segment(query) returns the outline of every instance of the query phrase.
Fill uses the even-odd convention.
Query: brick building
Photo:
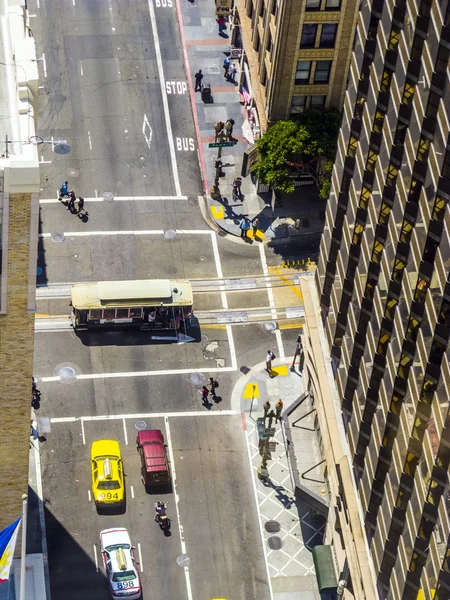
[[[359,0],[236,0],[238,11],[241,37],[246,53],[244,84],[254,99],[262,132],[266,131],[268,123],[290,118],[309,108],[319,107],[341,108],[346,87],[359,4]]]
[[[39,166],[36,146],[26,142],[35,130],[34,116],[36,108],[34,104],[37,97],[37,65],[29,59],[35,58],[34,41],[29,32],[24,3],[13,0],[1,4],[0,16],[8,26],[4,28],[0,48],[0,113],[9,117],[0,120],[0,353],[0,422],[2,433],[0,440],[0,530],[22,515],[22,494],[27,493],[29,465],[31,393],[31,380],[33,369],[33,348],[39,204]],[[6,136],[15,142],[5,144]],[[15,68],[20,61],[22,68]]]

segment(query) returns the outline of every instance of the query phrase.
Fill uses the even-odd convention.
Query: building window
[[[272,49],[272,38],[270,32],[269,32],[267,44],[266,51],[270,53]]]
[[[390,36],[388,44],[388,48],[391,50],[395,50],[397,47],[399,43],[401,35],[401,30],[398,26],[394,25],[392,27]]]
[[[310,76],[312,61],[298,61],[295,79],[295,85],[308,84]]]
[[[323,24],[322,29],[319,47],[322,48],[334,48],[337,30],[337,24]]]
[[[328,83],[330,74],[331,66],[332,61],[327,60],[325,61],[316,61],[316,69],[314,77],[314,83]]]
[[[326,2],[325,9],[335,11],[340,10],[340,8],[341,0],[326,0]]]
[[[302,33],[300,45],[300,49],[309,48],[314,48],[315,44],[316,37],[318,25],[316,24],[305,24],[302,29]]]
[[[263,0],[260,5],[259,11],[259,15],[260,17],[264,17],[265,6]]]
[[[272,5],[271,12],[272,16],[273,14],[276,18],[278,6],[277,5],[277,0],[273,0]]]
[[[321,0],[306,0],[306,11],[320,11]]]
[[[385,92],[389,92],[391,84],[392,76],[392,71],[388,69],[385,69],[382,76],[382,79],[380,87],[381,91]]]
[[[324,108],[326,100],[326,96],[322,95],[318,95],[316,96],[311,96],[310,103],[310,107],[313,108]]]
[[[291,104],[290,115],[300,114],[304,112],[306,104],[306,96],[294,96],[293,95]]]

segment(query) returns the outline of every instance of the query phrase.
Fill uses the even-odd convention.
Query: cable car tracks
[[[313,276],[314,272],[305,272],[303,273],[269,274],[270,275],[256,275],[252,277],[213,279],[191,279],[190,281],[194,294],[252,291],[265,290],[272,288],[278,288],[298,285],[300,276]],[[41,285],[36,288],[36,300],[64,299],[70,299],[71,295],[71,286],[76,283],[68,283]]]
[[[294,319],[302,319],[304,315],[304,310],[302,306],[275,307],[268,306],[266,307],[257,307],[242,309],[234,309],[200,310],[195,312],[195,319],[197,319],[199,326],[206,325],[212,326],[231,325],[242,325],[256,323],[267,324],[266,328],[269,330],[277,328],[275,324],[277,321]],[[71,320],[69,315],[37,315],[35,319],[35,332],[45,332],[68,331],[72,330]],[[100,329],[93,331],[102,331]]]

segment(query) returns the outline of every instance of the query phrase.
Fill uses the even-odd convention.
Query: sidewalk
[[[275,360],[271,379],[265,369],[265,362],[255,366],[236,383],[232,395],[232,409],[242,411],[245,424],[247,445],[254,478],[255,490],[274,600],[320,600],[320,596],[311,551],[315,545],[322,544],[326,521],[305,499],[308,494],[297,494],[294,489],[294,481],[301,477],[302,487],[326,503],[327,499],[327,486],[322,481],[319,464],[322,460],[318,439],[314,431],[313,416],[309,412],[311,407],[299,402],[304,391],[301,375],[297,372],[291,372],[289,368],[290,361]],[[285,422],[276,424],[276,432],[271,445],[271,459],[268,463],[269,478],[263,481],[258,478],[257,470],[261,462],[258,443],[257,419],[263,416],[263,403],[269,399],[272,409],[279,398],[284,401],[283,417],[292,411],[290,426],[291,434],[289,446],[293,446],[296,460],[292,461],[288,459]],[[294,425],[301,418],[302,426]],[[309,470],[308,476],[302,477]]]

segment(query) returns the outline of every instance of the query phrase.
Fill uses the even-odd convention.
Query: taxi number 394
[[[124,589],[133,587],[133,582],[131,581],[127,582],[121,582],[117,583],[117,589]]]
[[[118,493],[113,494],[109,492],[110,493],[104,494],[102,494],[101,498],[105,498],[109,500],[114,499],[118,500]]]

